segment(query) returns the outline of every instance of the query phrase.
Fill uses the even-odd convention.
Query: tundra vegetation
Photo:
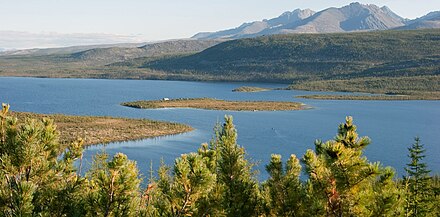
[[[32,119],[41,119],[45,118],[52,119],[60,133],[59,140],[61,144],[67,144],[81,137],[84,141],[84,145],[101,144],[111,142],[119,142],[131,140],[135,140],[168,135],[178,134],[191,131],[191,127],[183,124],[143,119],[117,118],[111,117],[83,116],[74,116],[58,114],[40,114],[24,112],[11,112],[12,115],[22,120],[31,118]]]
[[[181,99],[146,100],[142,101],[128,102],[122,103],[122,105],[135,108],[147,109],[170,108],[194,108],[198,109],[219,110],[248,111],[272,111],[295,110],[300,110],[305,109],[304,105],[300,103],[292,102],[270,101],[229,101],[217,99],[207,98],[179,98]]]
[[[231,91],[236,92],[257,92],[266,91],[270,90],[270,89],[258,87],[246,86],[243,86],[236,88]]]
[[[335,138],[325,142],[319,140],[315,142],[315,150],[309,150],[300,158],[291,154],[285,163],[281,155],[273,154],[266,169],[270,176],[267,180],[260,182],[256,179],[256,173],[251,162],[247,159],[245,149],[237,143],[237,132],[234,127],[232,117],[226,115],[224,124],[216,126],[213,138],[209,144],[205,143],[195,152],[183,154],[175,160],[174,166],[163,165],[158,169],[156,177],[152,177],[148,180],[142,180],[135,162],[128,159],[126,155],[119,153],[112,156],[102,153],[95,156],[92,167],[82,175],[81,168],[74,167],[74,162],[81,159],[83,151],[82,140],[71,143],[64,149],[60,144],[60,135],[51,119],[18,119],[8,114],[8,106],[4,105],[0,115],[0,216],[439,216],[440,192],[440,182],[438,176],[431,177],[423,158],[424,149],[418,138],[409,150],[408,174],[402,179],[396,178],[393,168],[385,167],[378,162],[371,162],[363,155],[363,151],[370,143],[369,137],[360,137],[351,117],[347,117],[345,123],[340,124]],[[141,187],[141,182],[146,182],[145,187]],[[300,178],[302,172],[305,176]]]

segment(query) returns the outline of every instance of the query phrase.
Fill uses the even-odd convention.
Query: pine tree
[[[414,142],[410,148],[408,148],[409,154],[410,162],[405,169],[407,173],[405,179],[408,185],[407,208],[407,216],[425,216],[432,211],[430,200],[433,199],[430,187],[430,182],[431,178],[429,174],[430,170],[427,169],[427,165],[423,161],[425,151],[424,145],[420,143],[420,139],[416,137]]]
[[[266,167],[267,172],[269,173],[270,177],[263,186],[269,196],[267,200],[269,204],[267,215],[274,216],[304,216],[304,210],[303,197],[305,196],[303,187],[299,177],[301,170],[301,166],[298,159],[295,155],[291,155],[284,169],[280,155],[272,155],[270,163]]]
[[[155,210],[156,214],[163,216],[205,216],[205,210],[200,209],[200,201],[208,197],[215,185],[215,174],[210,171],[207,167],[205,159],[201,155],[194,153],[184,154],[179,158],[175,162],[172,176],[166,175],[167,171],[163,169],[160,173],[158,182],[155,186],[160,193],[155,195],[156,197],[150,204],[151,206],[159,208],[161,210]],[[153,196],[151,193],[147,196]]]
[[[59,134],[52,120],[45,119],[41,120],[27,119],[24,122],[8,115],[9,105],[3,104],[0,115],[0,215],[7,216],[61,216],[74,213],[71,211],[78,205],[77,201],[80,201],[77,194],[82,183],[73,166],[73,162],[78,156],[72,153],[73,146],[69,145],[67,151],[58,141]],[[65,158],[57,158],[63,151]],[[82,146],[77,151],[82,152]]]
[[[138,213],[140,205],[140,187],[139,185],[141,181],[138,176],[138,170],[135,162],[128,160],[127,156],[121,153],[117,153],[110,161],[107,161],[107,156],[105,153],[96,155],[91,169],[87,174],[89,182],[88,185],[89,186],[86,205],[87,205],[88,216],[101,216],[105,217],[110,216],[138,216]]]
[[[222,189],[222,200],[221,202],[223,209],[227,216],[257,216],[261,211],[261,195],[260,195],[258,183],[252,174],[251,169],[252,165],[245,159],[245,150],[237,144],[237,133],[233,124],[233,120],[231,116],[225,116],[225,122],[221,130],[218,134],[217,144],[215,146],[218,152],[217,157],[217,173],[218,183]]]
[[[385,172],[391,169],[384,169],[377,163],[372,163],[368,162],[367,158],[362,156],[362,151],[371,141],[366,137],[359,138],[355,126],[351,117],[346,117],[346,123],[339,125],[338,133],[335,139],[324,143],[320,141],[315,142],[316,149],[316,153],[309,149],[304,156],[303,161],[305,165],[305,171],[309,178],[307,185],[309,209],[309,214],[317,216],[321,215],[328,216],[369,216],[374,210],[378,210],[375,206],[379,198],[375,196],[374,191],[381,190],[381,186],[395,188],[393,185],[382,185],[388,182],[376,182]],[[387,201],[383,200],[384,204],[380,207],[395,207],[399,200],[395,201],[391,200]],[[391,198],[398,198],[398,191],[388,191]]]

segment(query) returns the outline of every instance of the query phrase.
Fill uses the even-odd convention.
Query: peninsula
[[[149,138],[184,133],[193,130],[191,127],[183,124],[143,119],[137,119],[90,116],[74,116],[58,114],[40,114],[24,112],[12,112],[11,114],[19,119],[31,118],[36,119],[48,118],[53,120],[60,133],[60,143],[65,144],[74,141],[79,138],[84,139],[84,144],[87,145],[102,144],[112,142],[119,142]]]

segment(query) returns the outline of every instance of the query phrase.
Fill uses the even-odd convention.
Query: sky
[[[276,17],[286,11],[291,11],[297,8],[304,9],[308,8],[317,11],[330,7],[340,7],[355,1],[353,0],[239,0],[0,0],[0,31],[19,31],[40,34],[56,33],[61,34],[84,33],[94,33],[122,36],[131,36],[124,40],[133,41],[154,41],[190,37],[198,32],[207,31],[216,31],[236,27],[242,23]],[[414,18],[422,16],[431,11],[440,10],[440,0],[371,0],[367,1],[359,0],[358,2],[365,4],[375,4],[379,6],[387,6],[400,15],[406,18]]]

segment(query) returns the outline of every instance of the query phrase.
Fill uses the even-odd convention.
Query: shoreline
[[[48,118],[53,120],[60,134],[60,144],[66,144],[72,142],[80,138],[84,139],[84,146],[88,146],[119,142],[132,141],[165,136],[182,134],[194,130],[191,126],[179,123],[160,121],[145,119],[122,118],[103,116],[78,116],[58,114],[43,114],[27,112],[20,112],[12,111],[11,116],[21,119],[31,118],[36,119]]]
[[[195,98],[173,99],[165,98],[161,100],[144,100],[131,102],[127,102],[121,103],[121,105],[134,108],[141,109],[153,109],[176,108],[189,108],[196,109],[215,110],[238,111],[278,111],[301,110],[307,109],[307,106],[302,103],[294,102],[270,101],[229,101],[217,99],[207,98]]]

